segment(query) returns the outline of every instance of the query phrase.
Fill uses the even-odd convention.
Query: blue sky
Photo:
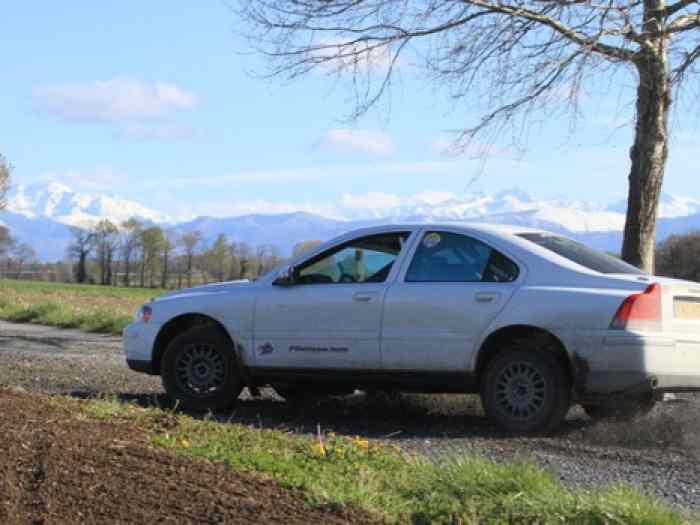
[[[302,209],[340,215],[369,207],[390,206],[401,200],[478,191],[494,191],[517,186],[538,197],[564,196],[607,202],[625,196],[631,128],[618,126],[633,117],[625,96],[634,79],[621,77],[609,94],[590,97],[573,133],[567,118],[552,119],[534,128],[524,153],[515,153],[505,142],[487,146],[491,152],[485,164],[473,155],[445,155],[446,131],[474,123],[478,116],[448,103],[446,97],[407,67],[391,96],[391,105],[383,104],[357,122],[348,122],[351,94],[341,83],[316,72],[292,83],[253,77],[248,72],[263,72],[264,64],[237,34],[239,21],[221,1],[183,2],[148,1],[96,2],[43,2],[29,0],[7,3],[0,18],[2,87],[0,102],[0,150],[16,165],[16,183],[56,180],[82,191],[109,191],[174,215],[232,215],[247,212],[272,212]],[[674,121],[674,133],[665,191],[698,198],[693,137],[696,123]]]

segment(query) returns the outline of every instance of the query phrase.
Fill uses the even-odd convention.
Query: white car
[[[167,294],[143,306],[123,334],[128,367],[140,372],[161,375],[167,393],[184,407],[195,411],[230,407],[244,387],[272,386],[283,398],[350,393],[356,389],[444,393],[480,393],[486,414],[504,430],[521,433],[545,432],[561,422],[572,403],[580,403],[592,417],[629,416],[648,411],[662,393],[700,390],[700,284],[647,275],[624,262],[555,234],[519,227],[452,224],[406,224],[358,230],[335,239],[252,282],[217,283]]]

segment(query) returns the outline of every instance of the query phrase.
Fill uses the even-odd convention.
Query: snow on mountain
[[[151,209],[139,203],[110,194],[94,194],[77,192],[63,184],[54,182],[43,184],[18,185],[12,188],[8,197],[7,211],[30,218],[38,218],[49,219],[66,225],[87,227],[103,219],[108,219],[117,224],[131,217],[137,217],[147,221],[158,223],[170,222],[170,218],[165,214]]]
[[[659,218],[672,218],[683,217],[700,213],[700,200],[688,197],[677,196],[666,193],[662,193],[660,201],[659,214]],[[622,199],[608,206],[608,211],[620,213],[624,215],[627,208],[627,199]]]
[[[166,223],[176,231],[201,230],[206,242],[211,242],[220,233],[226,234],[230,239],[255,245],[270,244],[277,246],[283,255],[288,255],[296,242],[314,239],[325,240],[355,228],[383,222],[428,221],[445,222],[462,221],[520,225],[558,232],[605,250],[619,250],[625,217],[625,202],[617,202],[609,205],[560,197],[551,199],[536,199],[519,189],[511,189],[493,193],[482,192],[459,196],[438,192],[427,192],[410,199],[390,198],[349,200],[339,207],[335,219],[302,212],[269,215],[253,214],[225,218],[199,217],[189,221],[176,223],[165,214],[133,201],[109,194],[80,193],[62,183],[17,185],[9,196],[8,209],[0,215],[0,220],[9,227],[15,237],[34,246],[42,260],[63,259],[71,236],[68,226],[89,226],[104,218],[119,223],[133,216],[155,223]],[[661,203],[658,236],[659,242],[669,235],[700,228],[700,200],[663,194]],[[357,202],[366,202],[365,206],[358,206]],[[380,202],[382,206],[373,206],[373,202]]]
[[[419,199],[404,203],[397,207],[386,210],[384,216],[394,220],[443,221],[469,221],[506,222],[511,217],[513,222],[519,224],[525,221],[530,226],[557,225],[566,230],[576,232],[621,230],[624,224],[624,214],[609,210],[601,204],[563,199],[543,200],[536,200],[520,189],[509,189],[492,194],[481,192],[458,197],[451,196],[439,201],[423,201]]]

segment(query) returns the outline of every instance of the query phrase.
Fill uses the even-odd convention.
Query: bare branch
[[[699,2],[696,0],[680,0],[675,3],[671,5],[666,7],[663,12],[663,15],[667,18],[671,16],[677,12]]]
[[[680,16],[667,25],[664,31],[665,34],[684,32],[700,27],[700,12],[689,15]]]
[[[599,37],[607,33],[599,34],[597,38],[587,36],[580,33],[560,22],[548,16],[520,7],[513,7],[501,4],[495,4],[481,0],[465,0],[466,3],[478,6],[490,11],[506,14],[518,18],[524,18],[548,27],[554,30],[572,42],[580,46],[600,54],[608,58],[624,61],[633,61],[635,54],[632,52],[623,48],[605,44],[599,41]],[[609,32],[606,34],[613,34]]]
[[[681,82],[688,71],[698,58],[700,58],[700,44],[698,44],[693,50],[685,54],[685,58],[677,67],[673,69],[671,76],[671,80],[675,85]]]

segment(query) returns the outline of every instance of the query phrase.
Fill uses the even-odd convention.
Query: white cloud
[[[397,195],[378,192],[369,192],[361,195],[345,193],[341,197],[341,204],[343,208],[349,208],[354,210],[359,209],[365,209],[380,210],[393,208],[401,205],[401,198]]]
[[[195,109],[199,103],[197,95],[175,84],[157,82],[149,83],[127,78],[115,78],[110,80],[38,87],[33,94],[36,108],[65,120],[76,122],[89,122],[128,123],[163,118],[174,112]]]
[[[344,153],[369,155],[376,156],[384,156],[392,154],[396,148],[395,142],[390,135],[383,131],[362,129],[337,128],[329,131],[322,137],[320,144],[322,148]]]

